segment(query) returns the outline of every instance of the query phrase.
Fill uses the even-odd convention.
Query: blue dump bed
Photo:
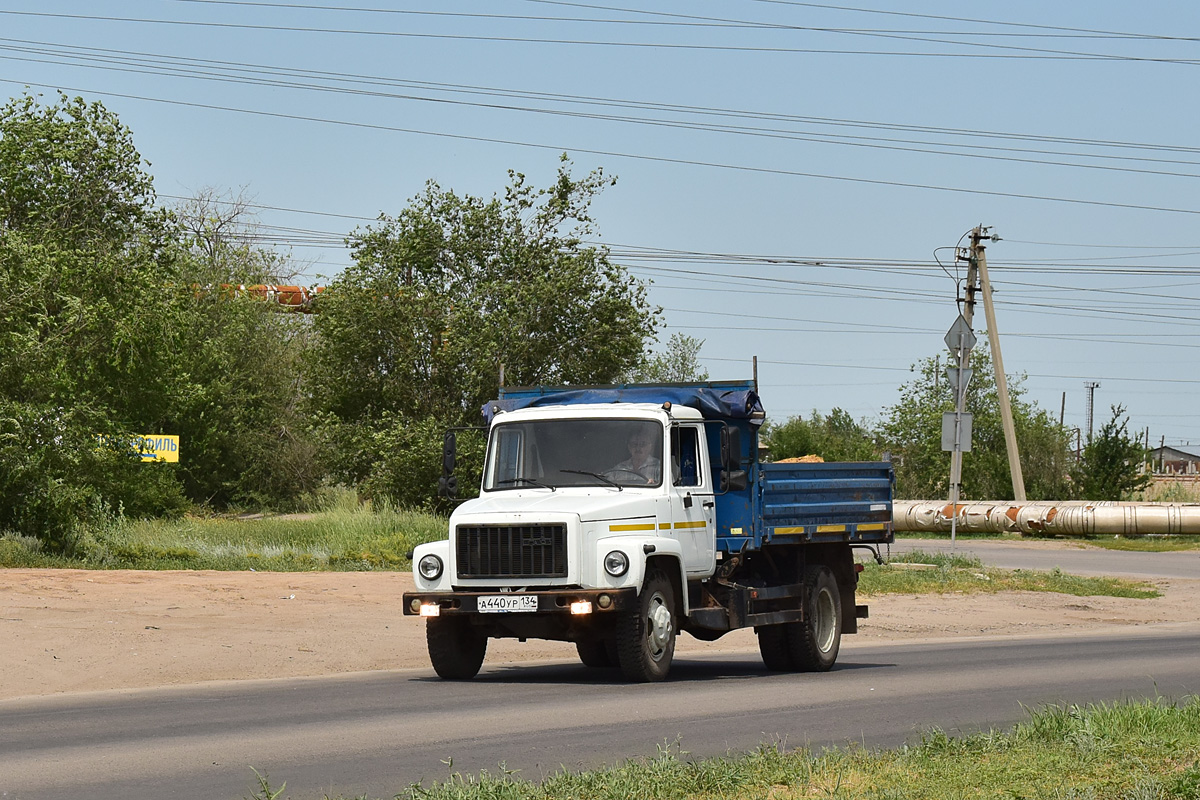
[[[893,475],[892,464],[885,462],[835,462],[831,463],[769,463],[760,465],[761,488],[758,517],[764,540],[776,542],[800,540],[820,542],[835,541],[891,542],[894,537],[892,521]]]
[[[762,463],[754,465],[757,475],[745,492],[731,493],[718,497],[717,510],[718,549],[727,552],[756,549],[766,544],[794,544],[840,542],[872,544],[891,542],[894,538],[892,511],[894,476],[892,465],[887,462],[831,462],[827,463]]]

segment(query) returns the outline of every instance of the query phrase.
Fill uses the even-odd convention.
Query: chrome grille
[[[554,578],[567,576],[567,544],[566,525],[478,526],[458,526],[456,540],[457,571],[460,578]]]

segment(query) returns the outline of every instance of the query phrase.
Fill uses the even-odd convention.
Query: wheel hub
[[[650,653],[656,661],[664,654],[670,640],[673,630],[671,614],[660,596],[655,596],[652,602],[652,606],[647,616],[647,636]]]

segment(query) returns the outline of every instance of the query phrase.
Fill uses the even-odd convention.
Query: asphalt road
[[[1097,701],[1160,695],[1179,697],[1200,691],[1200,626],[1184,626],[1173,631],[1084,637],[858,646],[848,638],[836,670],[819,676],[766,673],[756,654],[681,660],[666,684],[632,686],[574,663],[488,668],[472,683],[442,682],[424,670],[25,699],[0,703],[0,796],[3,800],[77,797],[92,800],[154,798],[240,798],[251,794],[256,767],[295,799],[330,795],[390,797],[414,782],[440,780],[453,770],[495,769],[501,763],[533,779],[566,767],[594,766],[655,752],[659,745],[676,743],[696,757],[748,750],[765,741],[793,746],[857,741],[884,747],[914,740],[933,725],[956,733],[1023,720],[1026,708],[1044,703]]]

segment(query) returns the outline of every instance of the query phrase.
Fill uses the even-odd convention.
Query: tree
[[[764,426],[763,441],[768,447],[773,460],[816,455],[827,461],[861,461],[878,459],[879,454],[870,429],[865,425],[857,422],[843,409],[835,408],[827,415],[822,415],[815,409],[807,420],[797,415],[778,425],[768,423]]]
[[[1075,473],[1080,495],[1087,500],[1127,500],[1133,493],[1145,489],[1151,481],[1151,476],[1143,470],[1145,451],[1143,446],[1128,434],[1128,420],[1123,406],[1114,404],[1111,408],[1112,417],[1085,447]]]
[[[288,458],[282,428],[300,396],[296,325],[254,300],[226,298],[211,288],[221,282],[245,283],[268,277],[279,259],[229,239],[199,247],[196,232],[186,233],[168,211],[156,207],[151,179],[127,129],[100,104],[64,97],[48,108],[25,95],[0,110],[0,340],[0,529],[38,537],[52,548],[69,552],[89,525],[111,514],[150,516],[180,512],[190,499],[220,503],[277,497],[295,492],[295,484],[279,480],[289,463],[312,463],[311,455]],[[183,438],[181,464],[143,464],[132,444],[134,434],[175,433]]]
[[[512,172],[505,195],[487,200],[443,190],[432,181],[397,217],[381,216],[377,224],[354,232],[349,239],[355,263],[329,285],[320,300],[309,372],[313,399],[331,466],[345,480],[381,485],[371,475],[396,474],[389,461],[408,458],[401,452],[419,448],[401,436],[380,435],[397,426],[426,429],[480,422],[480,408],[495,395],[501,368],[507,385],[611,383],[637,361],[657,326],[659,312],[646,301],[646,287],[609,259],[606,249],[583,244],[593,225],[588,206],[609,181],[600,170],[576,181],[565,158],[555,182],[548,189],[533,189],[520,174]],[[399,448],[379,450],[370,443],[386,440]]]
[[[167,216],[155,209],[152,183],[126,129],[103,106],[61,96],[57,105],[44,107],[26,95],[0,107],[0,295],[4,300],[0,323],[0,481],[0,528],[37,537],[54,549],[71,550],[82,527],[106,513],[156,514],[180,509],[183,501],[169,465],[142,464],[130,445],[130,434],[139,433],[138,412],[160,395],[163,329],[161,276],[168,263],[165,244]]]
[[[897,497],[927,499],[948,496],[950,454],[941,450],[942,413],[954,410],[954,400],[940,361],[929,357],[913,367],[919,377],[901,387],[901,401],[885,411],[877,432],[882,446],[891,451],[897,472]],[[987,347],[980,345],[973,351],[971,362],[975,377],[967,389],[965,410],[973,414],[972,450],[963,456],[962,498],[967,499],[1005,500],[1014,498],[998,401]],[[1028,498],[1033,499],[1060,499],[1070,496],[1068,435],[1050,415],[1033,403],[1025,402],[1021,378],[1008,377],[1012,410]]]
[[[676,332],[672,334],[664,348],[658,352],[647,351],[637,366],[622,378],[623,382],[665,383],[705,381],[709,379],[708,371],[699,364],[699,354],[705,341]]]
[[[26,94],[0,108],[0,231],[37,230],[40,237],[77,245],[94,245],[101,240],[119,247],[146,234],[161,231],[166,216],[154,210],[154,194],[151,176],[142,169],[144,162],[134,146],[129,129],[99,103],[87,104],[80,96],[72,99],[60,92],[58,104],[44,106],[33,96]]]
[[[172,324],[171,351],[178,355],[163,369],[168,401],[142,423],[156,429],[178,433],[186,444],[187,459],[181,459],[179,478],[192,501],[222,506],[233,504],[281,506],[315,487],[321,476],[306,415],[303,355],[312,325],[305,315],[282,312],[275,305],[222,288],[232,285],[277,284],[291,280],[289,263],[277,253],[254,245],[256,224],[243,195],[229,196],[206,188],[176,208],[175,288],[168,293],[165,312]]]

